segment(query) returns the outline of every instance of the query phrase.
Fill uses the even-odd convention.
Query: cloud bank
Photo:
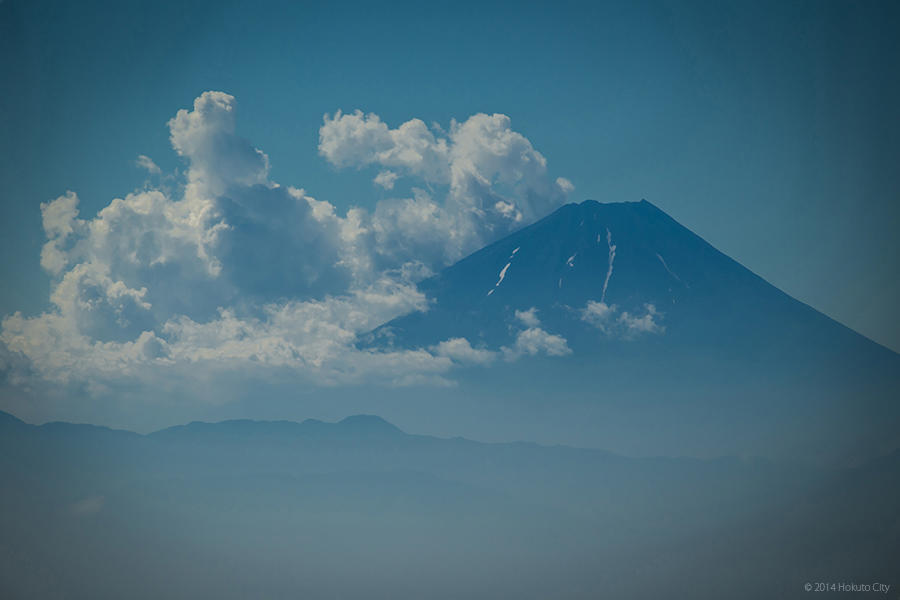
[[[92,218],[80,215],[78,194],[70,191],[40,206],[46,240],[41,253],[41,266],[52,277],[51,310],[39,315],[10,314],[3,319],[0,334],[0,366],[9,381],[24,385],[38,381],[101,387],[125,380],[152,383],[162,378],[239,370],[290,369],[295,378],[319,385],[366,382],[400,385],[448,382],[447,373],[456,365],[486,365],[501,355],[507,359],[534,354],[562,355],[568,352],[565,340],[541,330],[536,315],[521,318],[524,328],[513,347],[494,351],[474,347],[464,338],[449,339],[431,348],[403,350],[361,350],[355,345],[359,335],[399,315],[429,308],[415,283],[437,270],[564,204],[571,183],[549,177],[546,161],[503,115],[478,114],[451,124],[448,134],[415,118],[392,130],[377,115],[357,113],[325,115],[319,134],[319,153],[336,168],[379,167],[373,184],[390,191],[400,179],[416,184],[408,196],[380,200],[371,211],[357,206],[340,213],[331,202],[314,198],[301,188],[281,185],[269,177],[269,157],[237,133],[237,101],[226,93],[209,91],[196,98],[191,109],[180,109],[168,123],[172,148],[187,163],[178,192],[151,186],[112,200]],[[152,158],[140,155],[135,163],[154,176],[162,172]]]

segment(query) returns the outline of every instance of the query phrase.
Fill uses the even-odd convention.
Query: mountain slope
[[[602,204],[588,201],[563,207],[547,217],[475,253],[420,284],[430,301],[429,311],[400,317],[373,332],[368,343],[425,348],[447,339],[464,337],[474,346],[494,350],[515,348],[518,335],[535,328],[564,337],[572,353],[564,357],[528,358],[516,364],[492,366],[489,374],[471,370],[459,377],[468,396],[506,396],[509,414],[524,415],[543,397],[571,420],[555,415],[545,419],[558,429],[595,427],[596,444],[630,453],[771,454],[810,458],[858,458],[890,451],[900,443],[900,356],[858,334],[787,295],[720,252],[648,202]]]
[[[627,310],[631,316],[644,316],[648,303],[657,310],[654,320],[671,344],[728,344],[726,350],[751,349],[770,342],[812,344],[827,339],[854,350],[867,348],[870,353],[893,354],[790,297],[718,251],[647,201],[605,204],[589,201],[565,206],[545,218],[473,254],[419,285],[433,303],[428,312],[403,316],[386,325],[400,345],[424,346],[457,335],[492,346],[510,342],[514,311],[537,307],[539,318],[552,329],[567,333],[588,349],[590,338],[577,332],[594,329],[593,346],[626,336],[628,332],[602,331],[596,319],[585,318],[583,311],[589,301],[617,307],[613,317]],[[636,335],[653,331],[631,331]]]

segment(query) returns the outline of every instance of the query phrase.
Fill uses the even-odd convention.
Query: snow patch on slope
[[[657,258],[658,258],[665,269],[669,274],[671,276],[679,282],[684,283],[677,274],[672,271],[668,266],[666,262],[662,256],[658,253],[656,253]]]
[[[514,249],[509,257],[507,264],[500,271],[498,280],[495,285],[487,294],[487,296],[491,296],[496,289],[501,284],[505,277],[508,269],[515,254],[519,251],[520,247]]]
[[[600,303],[604,303],[609,281],[613,272],[614,263],[616,252],[616,245],[612,243],[611,233],[608,227],[606,230],[606,239],[608,247],[608,268],[602,290]],[[600,237],[598,234],[598,244],[600,241]]]

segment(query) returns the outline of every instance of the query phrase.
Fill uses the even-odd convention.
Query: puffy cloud
[[[550,356],[564,356],[572,353],[565,338],[559,335],[550,333],[539,327],[530,327],[518,333],[514,343],[511,347],[503,347],[502,352],[507,360],[515,360],[524,355],[546,354]]]
[[[148,327],[152,327],[151,303],[147,301],[147,287],[132,288],[122,281],[111,278],[104,266],[93,263],[80,263],[65,274],[53,291],[51,299],[67,319],[76,324],[81,332],[100,340],[119,339],[130,339]]]
[[[391,385],[446,384],[453,365],[487,365],[501,354],[508,359],[527,354],[563,355],[569,351],[564,339],[541,330],[535,311],[524,311],[519,319],[525,327],[513,345],[498,352],[472,347],[467,339],[453,338],[426,349],[358,349],[358,336],[399,315],[428,308],[415,284],[438,268],[545,213],[563,201],[572,184],[549,178],[545,160],[503,115],[475,115],[445,131],[414,118],[392,130],[375,115],[337,113],[325,118],[320,134],[319,152],[336,167],[378,165],[377,185],[390,190],[401,176],[419,178],[430,191],[413,187],[412,197],[381,200],[372,211],[354,206],[340,214],[331,203],[269,179],[269,157],[236,133],[236,100],[225,92],[205,92],[168,122],[172,147],[186,162],[183,188],[149,187],[112,200],[92,218],[80,218],[78,196],[71,191],[41,206],[46,241],[40,263],[51,276],[51,310],[33,317],[17,313],[4,317],[0,331],[0,367],[8,383],[27,385],[28,380],[82,385],[93,394],[125,381],[137,381],[153,394],[162,382],[195,380],[225,372],[264,372],[268,369],[287,369],[293,377],[323,385],[374,380]],[[157,164],[142,154],[136,163],[154,175],[160,173]],[[640,317],[633,317],[635,330],[649,327]]]
[[[69,190],[65,195],[60,197],[53,201],[41,204],[42,222],[44,230],[48,240],[42,248],[41,257],[41,267],[53,274],[59,274],[68,262],[68,257],[64,247],[76,226],[81,224],[78,220],[78,196]]]
[[[346,115],[339,111],[333,116],[325,115],[319,134],[319,153],[338,168],[375,165],[384,168],[374,179],[375,184],[390,190],[401,176],[417,178],[429,186],[440,186],[444,197],[435,201],[435,195],[418,190],[411,199],[393,200],[376,210],[372,225],[388,235],[380,236],[377,250],[398,258],[401,250],[407,258],[421,251],[422,228],[428,231],[433,266],[443,266],[543,216],[564,202],[574,186],[564,178],[550,179],[545,159],[524,136],[512,129],[509,117],[501,114],[477,114],[460,123],[453,121],[448,134],[438,127],[428,128],[422,120],[413,119],[392,130],[374,114],[364,115],[360,110]],[[416,214],[413,218],[397,221],[396,214],[408,211]]]
[[[418,176],[429,182],[446,182],[449,178],[449,152],[447,140],[435,137],[422,120],[413,119],[392,130],[374,114],[365,115],[359,110],[347,115],[338,110],[333,117],[325,115],[323,124],[319,132],[319,153],[337,167],[364,166],[375,164],[391,168],[401,168],[410,174]]]
[[[373,180],[374,183],[387,190],[393,189],[396,181],[399,177],[397,174],[389,170],[386,170],[379,173]]]
[[[566,194],[571,193],[575,188],[574,184],[569,180],[559,176],[556,180],[556,185]]]
[[[581,319],[604,332],[608,332],[611,322],[614,322],[614,316],[617,310],[615,305],[610,306],[603,302],[597,302],[590,299],[581,311]]]
[[[514,313],[515,318],[527,327],[537,327],[540,325],[540,321],[537,316],[537,308],[531,307],[530,309],[523,311],[516,310]]]
[[[566,191],[548,178],[545,158],[533,148],[529,140],[519,133],[512,130],[510,118],[501,114],[476,114],[460,124],[455,124],[451,129],[451,195],[455,203],[466,209],[477,211],[491,211],[499,203],[512,204],[515,210],[500,213],[503,219],[490,224],[497,226],[521,222],[530,223],[564,201]],[[498,192],[498,187],[506,187],[509,191],[506,196]]]
[[[233,96],[221,92],[209,91],[195,99],[192,112],[182,108],[168,123],[171,143],[176,152],[190,161],[191,167],[188,173],[188,189],[185,196],[194,196],[198,199],[221,195],[233,184],[251,186],[255,184],[266,185],[269,167],[268,158],[263,152],[235,134],[235,100]]]
[[[616,305],[608,305],[604,302],[588,301],[580,313],[582,320],[597,328],[607,336],[625,339],[633,339],[644,334],[661,334],[665,332],[665,328],[661,323],[662,315],[653,304],[645,304],[643,316],[626,311],[620,311]]]
[[[437,356],[445,356],[459,363],[488,364],[492,362],[496,357],[496,353],[488,350],[483,349],[473,348],[468,340],[464,338],[452,338],[442,342],[430,349]]]
[[[289,368],[296,378],[319,385],[329,385],[364,382],[379,382],[390,385],[411,385],[417,382],[447,383],[444,375],[456,364],[485,363],[488,352],[472,348],[464,338],[440,343],[435,349],[361,350],[354,345],[358,336],[393,317],[424,308],[426,298],[413,286],[386,279],[345,296],[298,302],[274,303],[261,307],[259,316],[239,315],[236,308],[221,308],[215,318],[200,322],[183,315],[174,316],[156,332],[144,330],[132,341],[103,341],[81,333],[66,316],[54,312],[28,319],[17,313],[3,320],[2,343],[9,349],[29,357],[41,378],[66,384],[87,376],[104,382],[129,378],[152,381],[160,377],[185,379],[238,368],[249,374],[275,368]]]
[[[34,318],[25,318],[18,312],[3,318],[0,340],[7,350],[28,360],[27,365],[21,363],[8,365],[8,376],[15,380],[26,375],[33,375],[44,381],[60,383],[92,383],[140,376],[144,367],[155,362],[165,362],[168,344],[151,332],[142,332],[133,341],[117,342],[105,342],[80,333],[76,323],[68,316],[54,311]]]
[[[100,306],[99,296],[122,299],[120,288],[142,292],[142,307],[151,312],[153,323],[159,325],[177,313],[200,319],[213,317],[218,307],[235,303],[264,302],[280,298],[305,298],[346,291],[354,267],[342,262],[344,245],[340,223],[325,223],[314,211],[327,212],[312,199],[266,180],[268,166],[263,154],[234,134],[233,98],[224,94],[207,92],[194,102],[194,112],[182,110],[169,122],[173,146],[188,159],[187,184],[182,198],[172,198],[162,189],[143,190],[111,201],[94,219],[84,221],[77,219],[77,196],[71,192],[42,207],[48,242],[43,253],[45,269],[62,277],[54,288],[53,301],[67,315],[70,307]],[[120,308],[107,312],[122,324]]]
[[[518,332],[512,346],[500,348],[504,358],[509,361],[515,360],[524,355],[532,355],[544,354],[551,356],[564,356],[572,353],[565,338],[559,335],[549,333],[540,327],[541,323],[537,315],[537,310],[534,306],[524,311],[515,310],[514,315],[515,319],[527,328]]]
[[[260,317],[239,317],[232,309],[221,309],[217,319],[202,324],[183,317],[167,322],[162,331],[169,342],[169,356],[175,361],[205,365],[236,364],[290,367],[305,379],[321,384],[347,383],[373,379],[396,383],[403,377],[412,374],[440,375],[452,366],[451,358],[432,354],[423,350],[378,351],[356,349],[354,345],[358,335],[395,316],[424,308],[425,297],[412,286],[385,279],[367,288],[342,297],[266,305]]]
[[[625,337],[631,338],[641,334],[650,333],[663,333],[666,328],[656,321],[661,318],[661,314],[658,312],[653,304],[644,304],[645,313],[641,316],[633,315],[628,312],[622,312],[619,317],[618,322],[625,327]]]
[[[454,256],[461,253],[468,240],[465,230],[459,227],[453,216],[448,214],[445,208],[422,189],[414,189],[412,198],[387,199],[378,203],[371,219],[371,227],[374,234],[375,250],[379,256],[393,263],[416,259],[423,261],[432,268],[441,267],[446,261],[448,256]]]

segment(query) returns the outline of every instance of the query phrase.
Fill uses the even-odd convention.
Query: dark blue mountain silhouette
[[[370,438],[390,437],[404,434],[400,429],[376,415],[352,415],[336,423],[329,423],[314,419],[309,419],[300,423],[289,421],[260,421],[244,419],[223,421],[218,423],[192,422],[186,425],[170,427],[150,434],[152,438],[168,440],[183,440],[210,437],[261,437],[269,439],[300,437],[343,437],[350,436]]]
[[[621,346],[621,335],[605,334],[584,320],[581,311],[589,301],[602,302],[636,317],[646,314],[646,304],[652,304],[660,316],[654,320],[666,330],[661,336],[644,335],[643,341],[653,340],[673,348],[714,348],[716,352],[741,358],[756,354],[790,356],[797,347],[819,356],[839,355],[844,358],[863,352],[869,360],[895,361],[898,356],[787,295],[720,252],[647,201],[604,204],[591,200],[564,206],[547,217],[475,253],[419,285],[432,302],[428,311],[400,317],[385,326],[402,346],[426,346],[457,335],[494,347],[511,343],[517,328],[513,311],[537,307],[537,314],[546,329],[564,334],[576,349],[600,352]]]
[[[521,421],[538,421],[535,406],[552,401],[557,410],[539,426],[565,440],[565,430],[596,428],[596,438],[590,443],[632,453],[717,455],[729,452],[841,460],[881,454],[900,444],[900,356],[787,295],[720,252],[647,201],[604,204],[588,201],[564,206],[547,217],[471,255],[420,284],[430,301],[428,310],[400,317],[371,332],[365,343],[376,346],[431,347],[443,340],[464,336],[474,346],[490,350],[515,349],[517,336],[537,322],[545,332],[565,337],[572,354],[548,358],[524,357],[514,364],[504,365],[503,354],[488,370],[471,369],[457,376],[465,391],[459,394],[482,404],[506,397],[504,409]]]

